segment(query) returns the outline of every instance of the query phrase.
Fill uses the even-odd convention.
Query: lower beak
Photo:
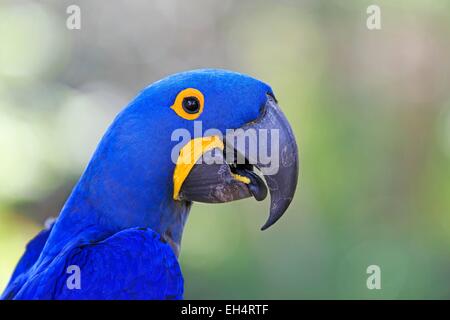
[[[298,176],[298,150],[294,135],[286,118],[272,96],[268,94],[266,104],[261,108],[260,115],[257,119],[236,130],[229,130],[224,138],[213,136],[193,139],[185,146],[181,150],[174,173],[174,200],[210,203],[222,203],[247,198],[252,196],[259,201],[263,200],[269,191],[271,199],[269,218],[261,229],[265,230],[276,222],[282,216],[289,206],[295,193]]]

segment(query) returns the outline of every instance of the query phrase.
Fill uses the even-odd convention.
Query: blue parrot
[[[201,69],[171,75],[148,86],[118,115],[108,129],[53,225],[39,233],[27,246],[1,298],[12,299],[182,299],[184,282],[178,259],[183,229],[193,202],[220,203],[251,197],[262,201],[269,191],[271,197],[269,218],[262,229],[266,229],[277,221],[287,209],[295,192],[298,173],[298,152],[292,129],[278,106],[273,91],[267,84],[246,75],[224,70]],[[263,140],[270,141],[265,148],[266,157],[261,156]],[[276,164],[275,169],[267,158]]]

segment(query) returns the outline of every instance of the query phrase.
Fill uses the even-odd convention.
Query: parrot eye
[[[187,88],[178,93],[174,103],[170,108],[175,111],[177,115],[187,120],[194,120],[198,118],[203,111],[204,101],[204,97],[202,93],[198,90],[193,88]]]
[[[184,110],[185,111],[190,114],[194,114],[198,112],[200,109],[200,104],[199,100],[195,97],[194,97],[190,96],[192,97],[187,97],[183,99],[182,106]]]

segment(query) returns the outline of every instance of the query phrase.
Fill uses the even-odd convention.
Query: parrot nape
[[[269,191],[271,197],[269,218],[262,229],[266,229],[277,221],[287,209],[295,192],[298,174],[298,154],[296,142],[291,127],[280,109],[270,86],[249,76],[225,70],[201,69],[171,75],[148,86],[117,116],[101,140],[93,156],[63,207],[56,221],[48,228],[37,235],[27,246],[1,298],[10,299],[182,299],[184,281],[177,258],[184,226],[193,202],[221,203],[251,197],[262,201]],[[276,171],[267,170],[267,158],[261,157],[259,144],[269,136],[257,133],[272,132],[278,147],[268,144],[266,155],[271,153],[280,162]],[[245,143],[232,143],[252,129],[256,134],[244,136]],[[195,134],[195,124],[201,121],[203,132]],[[256,142],[257,148],[251,148],[251,142]]]

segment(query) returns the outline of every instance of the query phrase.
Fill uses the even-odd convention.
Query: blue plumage
[[[119,232],[110,237],[98,242],[75,245],[51,261],[46,268],[39,273],[35,272],[31,281],[23,281],[20,277],[16,280],[18,285],[12,284],[12,288],[17,287],[4,298],[25,299],[149,299],[181,299],[183,295],[183,278],[176,258],[169,245],[162,242],[160,236],[151,230],[143,228],[131,228]],[[70,265],[78,266],[81,271],[80,289],[70,289],[71,274],[67,271]]]
[[[106,133],[82,176],[69,197],[53,227],[43,232],[30,242],[3,295],[2,299],[179,299],[183,297],[183,279],[177,259],[178,251],[182,233],[191,205],[190,201],[175,201],[172,196],[174,164],[171,160],[171,151],[178,142],[170,138],[176,128],[185,128],[194,135],[194,122],[179,117],[170,108],[179,92],[186,88],[196,88],[202,92],[205,98],[205,108],[198,120],[202,121],[204,130],[215,128],[224,132],[228,128],[237,128],[257,118],[261,108],[267,100],[267,94],[272,92],[268,85],[247,76],[222,70],[197,70],[170,76],[153,84],[142,91],[117,117]],[[81,271],[81,289],[68,289],[67,281],[71,274],[67,273],[67,267],[77,265]]]

